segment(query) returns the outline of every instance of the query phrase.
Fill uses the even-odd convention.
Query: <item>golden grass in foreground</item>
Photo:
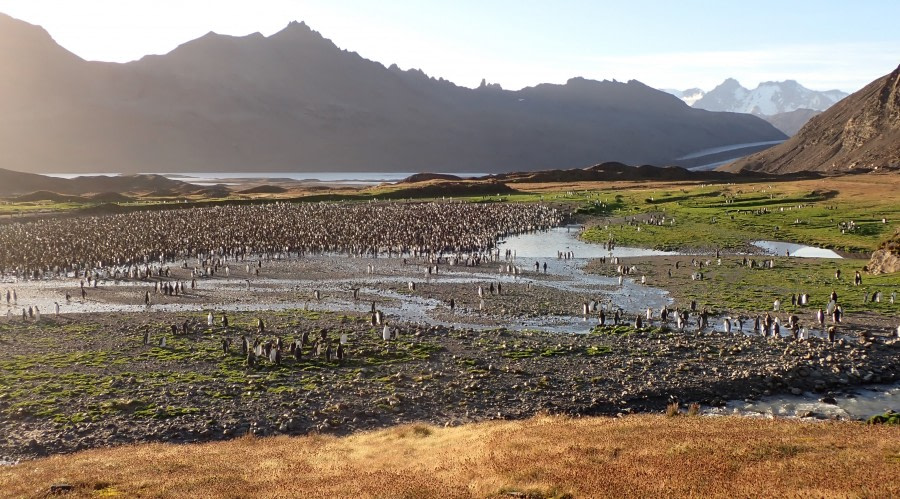
[[[115,495],[138,496],[310,497],[488,497],[511,491],[525,491],[536,497],[570,494],[577,496],[745,496],[774,495],[894,497],[900,494],[900,428],[841,422],[811,423],[734,418],[635,416],[622,419],[541,417],[515,422],[491,422],[451,428],[410,425],[342,438],[319,436],[302,437],[250,438],[198,445],[154,444],[95,450],[33,461],[0,470],[0,494],[12,497],[45,495],[52,483],[65,482],[76,486],[75,496]]]

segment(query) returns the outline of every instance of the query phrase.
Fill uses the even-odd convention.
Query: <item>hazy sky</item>
[[[810,88],[854,91],[900,65],[900,0],[754,0],[602,1],[468,0],[440,1],[424,0],[316,1],[294,0],[211,1],[177,0],[0,0],[0,12],[45,27],[58,43],[85,59],[124,62],[152,53],[164,53],[209,31],[239,36],[259,31],[269,36],[293,20],[303,21],[341,47],[387,65],[395,63],[405,69],[413,67],[465,86],[476,86],[483,77],[512,90],[542,82],[563,82],[574,75],[595,79],[639,80],[654,87],[683,89],[696,86],[709,90],[727,77],[736,77],[745,87],[755,87],[760,81],[793,79]]]

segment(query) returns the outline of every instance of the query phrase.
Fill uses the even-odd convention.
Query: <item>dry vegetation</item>
[[[156,444],[93,450],[67,456],[57,456],[0,469],[0,494],[12,497],[46,495],[52,484],[65,483],[75,486],[70,496],[123,495],[127,496],[324,497],[492,497],[510,494],[529,497],[674,496],[846,496],[891,497],[900,495],[900,427],[866,426],[859,423],[688,417],[634,416],[621,419],[538,417],[526,421],[485,423],[449,428],[409,425],[342,438],[318,436],[233,439],[227,442],[196,445]]]

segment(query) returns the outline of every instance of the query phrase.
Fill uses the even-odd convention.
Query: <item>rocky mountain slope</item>
[[[855,169],[900,168],[900,65],[894,71],[875,81],[810,120],[794,137],[776,147],[748,156],[722,168],[731,171],[762,171],[772,173],[786,173],[802,171],[849,172]]]
[[[608,159],[634,164],[667,164],[694,151],[734,144],[783,139],[785,135],[757,117],[695,110],[673,97],[637,82],[591,81],[575,77],[562,85],[544,84],[511,92],[492,85],[470,90],[416,71],[385,66],[340,49],[304,24],[294,23],[268,38],[259,34],[237,37],[209,34],[184,44],[165,55],[148,56],[127,64],[87,62],[62,48],[43,29],[0,14],[0,151],[0,168],[39,172],[287,171],[463,171],[488,172],[591,165]]]
[[[793,136],[813,117],[819,114],[821,111],[809,109],[798,109],[769,116],[760,116],[764,119],[780,130],[788,136]]]

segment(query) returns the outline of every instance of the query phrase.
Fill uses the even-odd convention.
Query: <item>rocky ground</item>
[[[900,343],[885,334],[895,304],[862,304],[858,297],[844,298],[850,311],[839,341],[771,339],[735,333],[675,331],[656,321],[640,332],[627,325],[596,328],[597,319],[579,316],[584,301],[624,300],[629,321],[649,303],[664,304],[685,306],[690,298],[722,315],[755,309],[738,305],[757,300],[762,308],[784,289],[726,284],[737,279],[768,279],[768,274],[746,272],[733,255],[706,269],[707,281],[690,281],[690,256],[622,259],[649,280],[645,286],[580,272],[581,261],[549,260],[548,273],[503,274],[497,262],[471,267],[441,265],[438,274],[428,276],[425,265],[411,260],[326,257],[263,263],[258,276],[243,263],[230,265],[230,275],[198,280],[198,287],[179,297],[152,294],[152,307],[143,307],[144,291],[153,289],[152,281],[103,281],[81,301],[78,279],[4,283],[18,291],[18,302],[0,322],[0,346],[7,354],[0,361],[0,460],[13,460],[94,447],[145,441],[193,442],[226,439],[245,434],[347,433],[417,421],[448,425],[498,418],[524,418],[540,412],[591,415],[663,410],[672,399],[709,405],[773,394],[815,392],[825,399],[854,385],[895,382],[900,376]],[[266,341],[281,338],[286,346],[279,366],[265,359],[249,367],[241,350],[242,337]],[[305,332],[314,340],[324,333],[334,355],[341,335],[347,335],[346,358],[330,360],[307,345],[297,360],[286,347]],[[833,273],[832,263],[784,263],[776,267],[782,276]],[[397,337],[385,342],[382,326],[372,326],[369,308],[374,300]],[[594,262],[586,267],[589,272],[614,276],[615,264]],[[39,303],[42,319],[21,319],[21,308]],[[188,272],[173,264],[171,280],[191,281]],[[798,313],[808,325],[810,310],[787,305],[784,312]],[[676,259],[689,263],[669,276],[667,271]],[[490,294],[491,283],[503,285],[502,294]],[[215,325],[207,326],[207,311],[215,310]],[[54,300],[62,302],[60,316],[52,314]],[[228,329],[220,325],[223,312],[231,320]],[[533,268],[533,260],[520,259],[523,269]],[[264,321],[265,331],[257,332],[257,319]],[[857,262],[845,262],[847,276]],[[710,323],[721,331],[720,317]],[[857,332],[875,331],[859,339]]]
[[[712,253],[705,255],[654,256],[618,259],[621,265],[633,269],[631,278],[639,281],[643,275],[648,286],[666,288],[673,301],[671,307],[687,308],[693,300],[699,309],[708,308],[711,313],[720,317],[710,325],[722,329],[721,320],[727,316],[735,320],[739,317],[751,325],[755,317],[769,313],[786,324],[790,315],[797,315],[802,327],[821,331],[816,319],[817,309],[827,309],[831,291],[836,292],[844,312],[842,322],[835,327],[837,332],[854,338],[861,334],[876,337],[895,337],[900,321],[900,298],[890,302],[891,294],[900,296],[900,274],[874,276],[863,273],[863,285],[855,286],[853,279],[855,271],[862,270],[866,262],[858,259],[825,259],[723,254],[718,258]],[[594,260],[585,265],[585,272],[606,276],[617,276],[617,266]],[[774,262],[774,268],[750,267],[743,262],[749,259]],[[809,303],[804,306],[791,301],[804,293],[809,294]],[[703,273],[702,281],[691,278],[695,273]],[[779,311],[774,310],[775,299],[780,301]],[[875,292],[880,293],[879,301],[874,301]],[[841,271],[841,278],[835,277],[837,269]],[[826,326],[834,326],[829,317]]]
[[[452,425],[495,418],[523,418],[537,413],[600,414],[662,410],[672,398],[714,406],[734,398],[751,398],[773,393],[815,391],[825,396],[850,385],[898,380],[900,369],[896,361],[900,346],[897,340],[829,343],[816,338],[803,342],[719,333],[676,332],[655,326],[643,331],[614,325],[583,335],[497,329],[479,330],[396,324],[397,338],[384,342],[381,329],[370,326],[368,314],[291,310],[232,314],[230,328],[207,327],[203,313],[101,313],[0,324],[0,344],[8,354],[0,363],[0,414],[0,456],[15,459],[139,441],[191,442],[224,439],[248,433],[259,435],[320,432],[341,434],[415,421]],[[240,352],[240,336],[291,341],[305,332],[316,338],[324,331],[334,347],[342,333],[348,336],[346,359],[329,361],[305,347],[299,361],[286,355],[279,366],[265,360],[250,368]],[[188,320],[196,325],[189,334],[170,334],[168,325]],[[263,318],[267,331],[256,334],[256,318]],[[222,338],[234,341],[227,354],[223,352]],[[158,343],[166,335],[166,347]]]

